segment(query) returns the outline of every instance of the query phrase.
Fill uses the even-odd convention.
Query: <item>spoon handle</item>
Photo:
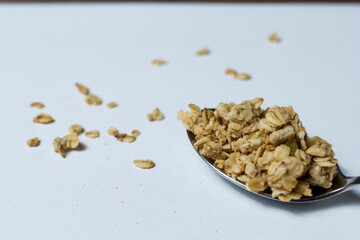
[[[360,186],[360,176],[356,177],[349,177],[347,180],[347,184],[348,188],[352,189],[355,188],[359,188]]]

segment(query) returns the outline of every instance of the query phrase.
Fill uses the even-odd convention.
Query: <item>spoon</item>
[[[338,165],[337,166],[338,173],[333,180],[333,184],[331,188],[327,189],[319,187],[311,187],[312,191],[312,197],[303,197],[298,200],[291,200],[290,203],[306,203],[319,201],[328,198],[332,197],[350,190],[360,186],[360,177],[348,177],[343,174],[340,169]],[[191,131],[187,131],[188,136],[191,143],[195,150],[204,161],[214,170],[222,177],[232,183],[241,188],[246,189],[246,185],[232,178],[227,175],[222,171],[214,166],[214,160],[207,158],[203,156],[198,152],[194,146],[195,141],[195,136]],[[257,195],[263,197],[282,202],[277,198],[273,198],[270,192],[263,191],[265,192],[251,192]],[[213,111],[216,109],[208,109]]]

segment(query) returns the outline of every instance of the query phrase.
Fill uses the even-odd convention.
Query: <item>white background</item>
[[[353,191],[338,197],[314,204],[286,204],[259,198],[224,181],[197,156],[187,138],[184,127],[176,119],[176,112],[191,103],[204,107],[215,107],[220,102],[238,102],[256,97],[265,98],[264,108],[273,105],[292,105],[299,114],[310,136],[319,135],[332,143],[342,169],[346,175],[360,175],[359,91],[360,87],[360,5],[233,5],[91,4],[87,5],[67,4],[29,5],[0,5],[0,83],[0,239],[9,239],[253,239],[358,239],[360,232],[360,191]],[[65,160],[53,152],[52,140],[67,133],[68,126],[78,122],[88,130],[99,129],[102,137],[95,139],[81,138],[85,150],[71,152]],[[83,97],[74,86],[75,81],[82,83],[106,102],[117,101],[120,107],[113,109],[85,105]],[[134,129],[139,129],[142,134],[133,144],[121,143],[105,133],[111,125],[128,134]],[[239,81],[223,74],[227,67],[251,74],[253,78],[249,81]],[[55,123],[48,125],[35,125],[31,119],[42,111],[55,117]],[[145,170],[134,167],[132,160],[148,158],[157,163],[155,169]],[[166,119],[160,122],[148,122],[145,116],[157,106],[164,112]],[[267,36],[275,30],[283,40],[279,45],[267,42]],[[37,148],[28,148],[25,140],[38,136],[42,144]],[[168,65],[158,68],[150,64],[155,57],[170,61]],[[212,51],[209,56],[197,57],[195,52],[206,45]],[[42,101],[47,107],[42,110],[32,109],[28,106],[35,101]]]

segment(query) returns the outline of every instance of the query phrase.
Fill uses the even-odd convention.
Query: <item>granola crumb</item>
[[[37,147],[40,143],[39,139],[37,138],[39,137],[37,137],[27,140],[27,145],[30,147]]]
[[[225,70],[225,74],[228,75],[236,76],[237,74],[238,73],[234,70],[229,68]]]
[[[137,130],[134,130],[130,133],[136,137],[140,136],[140,131],[136,129]]]
[[[155,163],[151,160],[147,159],[149,160],[135,160],[133,161],[135,165],[136,166],[143,169],[149,169],[154,167],[155,165]]]
[[[151,113],[147,114],[147,117],[149,121],[159,121],[164,119],[164,115],[160,112],[159,108],[157,108]]]
[[[36,117],[33,119],[34,124],[35,123],[48,124],[53,122],[54,120],[50,115],[42,113],[43,114],[40,114]]]
[[[89,94],[87,95],[85,100],[87,104],[92,105],[101,105],[102,103],[102,99],[96,95],[92,94]]]
[[[114,136],[116,136],[118,134],[118,130],[116,128],[112,127],[110,127],[108,131],[107,131],[109,135]]]
[[[196,54],[200,56],[204,55],[208,55],[210,52],[208,48],[205,47],[196,52]]]
[[[75,83],[75,84],[78,89],[82,94],[87,95],[89,94],[89,89],[83,85],[78,83]]]
[[[91,138],[98,138],[99,136],[99,131],[97,130],[92,130],[85,133],[85,135],[86,137]]]
[[[114,108],[118,106],[119,105],[115,102],[111,102],[107,104],[107,107],[110,108]]]
[[[31,104],[31,107],[35,108],[40,109],[44,108],[45,106],[43,103],[39,102],[35,102]]]
[[[275,42],[276,43],[280,42],[280,40],[277,34],[275,33],[273,33],[268,36],[268,40],[271,42]]]
[[[245,73],[239,73],[241,74],[237,74],[233,77],[236,79],[244,80],[248,80],[252,78],[251,77],[249,74]]]
[[[123,142],[131,143],[135,141],[136,139],[136,137],[131,135],[127,135],[123,138]]]
[[[83,127],[79,124],[73,124],[75,125],[71,125],[68,129],[69,133],[79,135],[84,132],[84,131]]]
[[[152,61],[152,64],[156,66],[161,66],[167,64],[168,62],[164,60],[160,59],[156,59]]]
[[[78,147],[80,143],[80,141],[77,135],[73,134],[69,134],[62,138],[58,137],[54,139],[53,144],[54,150],[55,152],[60,154],[63,158],[65,158],[67,154],[67,152]]]

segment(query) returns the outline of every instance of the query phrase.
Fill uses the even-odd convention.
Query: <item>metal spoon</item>
[[[360,177],[350,177],[344,176],[337,164],[338,173],[333,180],[333,184],[331,188],[327,189],[319,187],[312,187],[312,191],[313,197],[303,197],[299,200],[293,200],[289,202],[294,203],[306,203],[319,201],[328,198],[332,197],[350,190],[360,186]],[[195,136],[191,131],[187,131],[188,136],[191,143],[195,150],[204,161],[222,177],[241,188],[246,189],[246,185],[230,177],[220,170],[213,165],[214,160],[205,157],[200,154],[193,145],[196,141]],[[259,196],[278,201],[281,201],[277,198],[273,198],[269,192],[261,192],[257,193],[255,192],[251,192]],[[214,110],[213,108],[208,110]]]

